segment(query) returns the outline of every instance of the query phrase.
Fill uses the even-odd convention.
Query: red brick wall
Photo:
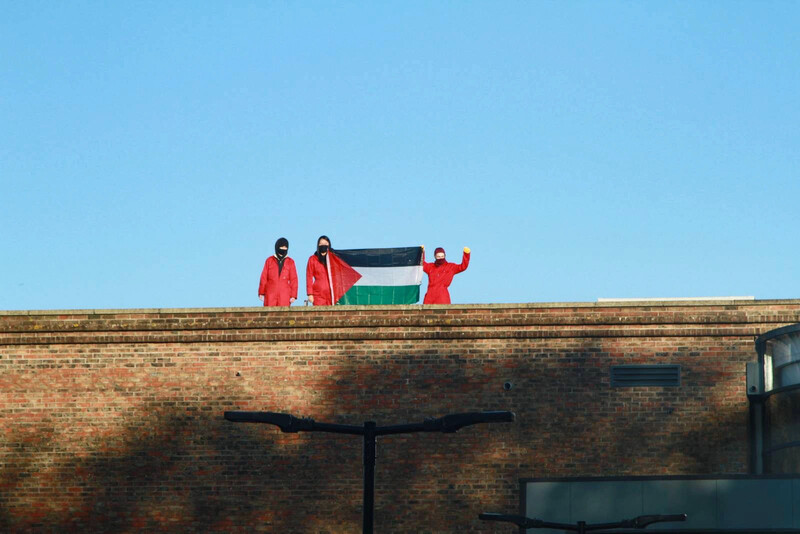
[[[800,321],[800,301],[741,301],[708,303],[576,304],[308,308],[35,312],[0,312],[0,531],[176,531],[359,532],[361,524],[361,442],[359,437],[316,433],[282,434],[275,426],[226,423],[221,413],[232,409],[286,412],[324,422],[398,424],[464,411],[513,410],[516,423],[472,426],[453,434],[418,434],[378,439],[376,532],[501,531],[496,524],[477,521],[479,511],[517,512],[520,477],[747,473],[748,461],[745,362],[755,360],[754,335]],[[634,363],[681,364],[681,388],[610,388],[609,366]]]

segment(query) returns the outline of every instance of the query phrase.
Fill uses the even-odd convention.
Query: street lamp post
[[[447,415],[436,419],[427,419],[420,423],[413,423],[385,426],[378,426],[372,421],[365,422],[363,426],[323,423],[319,423],[309,418],[298,418],[289,414],[269,412],[227,411],[224,414],[225,419],[232,422],[261,423],[271,424],[279,427],[282,432],[289,433],[304,431],[316,431],[363,436],[364,466],[363,525],[362,529],[364,534],[372,534],[374,522],[374,491],[377,437],[385,435],[420,432],[434,432],[453,433],[466,426],[483,423],[513,422],[515,418],[514,412],[504,411],[474,412]]]
[[[575,531],[579,534],[584,534],[591,531],[625,528],[642,529],[654,523],[661,522],[686,521],[686,514],[662,515],[645,515],[630,519],[611,523],[593,524],[589,525],[584,521],[580,521],[575,524],[569,524],[544,521],[540,519],[530,518],[523,516],[492,513],[480,513],[478,519],[489,521],[509,522],[515,524],[523,529],[536,528],[546,528]]]

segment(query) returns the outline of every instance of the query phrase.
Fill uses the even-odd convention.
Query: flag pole
[[[329,286],[331,295],[331,305],[335,305],[334,295],[333,282],[332,284],[331,262],[332,252],[329,248],[326,264],[326,268],[328,277]]]

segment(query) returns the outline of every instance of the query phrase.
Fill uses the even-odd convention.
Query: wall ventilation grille
[[[624,365],[622,366],[611,366],[611,387],[652,386],[658,386],[675,387],[680,386],[680,365]]]

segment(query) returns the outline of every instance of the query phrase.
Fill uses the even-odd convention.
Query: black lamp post
[[[550,522],[518,515],[509,515],[493,513],[480,513],[478,519],[489,521],[509,522],[515,524],[523,529],[536,528],[546,528],[575,531],[579,534],[584,534],[591,531],[617,529],[621,528],[642,529],[654,523],[661,522],[686,521],[686,514],[663,515],[643,515],[632,519],[615,522],[589,525],[584,521],[580,521],[575,524],[569,524]]]
[[[472,412],[447,415],[437,419],[428,419],[420,423],[412,423],[378,427],[374,421],[367,421],[362,426],[324,423],[320,423],[308,418],[298,418],[288,414],[268,412],[228,411],[224,413],[225,419],[232,422],[263,423],[278,426],[282,432],[289,433],[304,431],[316,431],[363,436],[364,462],[363,533],[372,534],[374,519],[374,490],[377,436],[418,432],[434,432],[453,433],[466,426],[483,423],[510,422],[514,421],[514,413],[506,411]]]

